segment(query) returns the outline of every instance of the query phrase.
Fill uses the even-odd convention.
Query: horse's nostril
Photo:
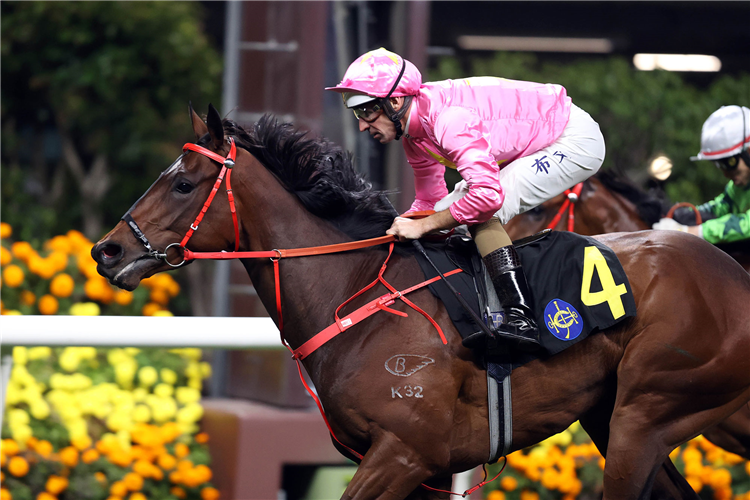
[[[108,244],[100,249],[101,255],[106,258],[113,258],[117,256],[121,252],[122,248],[118,245],[112,244]]]

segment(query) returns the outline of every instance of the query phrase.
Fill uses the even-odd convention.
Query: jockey
[[[664,218],[653,225],[653,229],[667,229],[684,231],[699,236],[712,244],[733,242],[750,238],[750,108],[733,105],[722,107],[709,116],[702,127],[700,151],[697,156],[691,157],[691,161],[704,160],[711,160],[726,178],[730,179],[723,192],[714,199],[697,207],[704,223],[695,226],[696,219],[694,211],[688,207],[677,208],[674,213],[674,219]]]
[[[402,241],[420,238],[427,233],[467,225],[485,262],[506,316],[506,322],[497,329],[496,334],[516,341],[521,348],[532,349],[539,345],[539,331],[534,319],[530,291],[518,255],[502,225],[512,218],[556,196],[594,174],[602,164],[605,151],[604,140],[597,124],[588,114],[573,104],[562,86],[484,77],[423,83],[419,70],[410,62],[396,54],[381,48],[360,56],[349,67],[339,85],[325,89],[341,93],[346,107],[354,111],[361,132],[367,131],[382,144],[402,139],[407,159],[414,171],[416,198],[408,212],[433,210],[437,212],[423,219],[396,218],[388,232]],[[491,349],[497,342],[479,333],[462,340],[466,347]],[[444,176],[444,167],[457,169],[463,179],[449,196]]]

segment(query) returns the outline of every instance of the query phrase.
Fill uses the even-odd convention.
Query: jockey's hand
[[[393,235],[401,242],[409,240],[419,239],[427,232],[423,227],[422,221],[427,219],[411,219],[400,217],[396,217],[390,228],[386,232],[386,234]]]
[[[390,229],[386,230],[386,234],[395,235],[400,242],[417,239],[429,233],[450,229],[456,227],[461,224],[454,219],[448,210],[445,210],[431,215],[422,219],[410,219],[402,217],[396,217]]]
[[[690,233],[702,237],[702,228],[700,225],[696,226],[689,226],[681,224],[671,218],[662,218],[661,220],[653,224],[652,228],[656,230],[672,230]]]

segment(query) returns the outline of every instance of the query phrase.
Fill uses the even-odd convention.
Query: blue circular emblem
[[[578,311],[570,304],[556,297],[550,301],[545,308],[544,313],[545,324],[549,332],[557,338],[564,341],[569,341],[578,337],[581,333],[583,329],[583,321]]]

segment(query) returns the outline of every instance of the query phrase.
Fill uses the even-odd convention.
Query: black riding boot
[[[492,330],[501,338],[507,338],[516,344],[518,348],[525,350],[534,350],[540,347],[540,339],[538,327],[534,319],[529,288],[518,254],[513,246],[509,245],[498,249],[487,255],[483,259],[491,278],[506,318],[505,323],[498,326]],[[463,343],[466,347],[477,348],[484,348],[491,352],[496,347],[498,338],[488,338],[482,332],[465,338]]]

